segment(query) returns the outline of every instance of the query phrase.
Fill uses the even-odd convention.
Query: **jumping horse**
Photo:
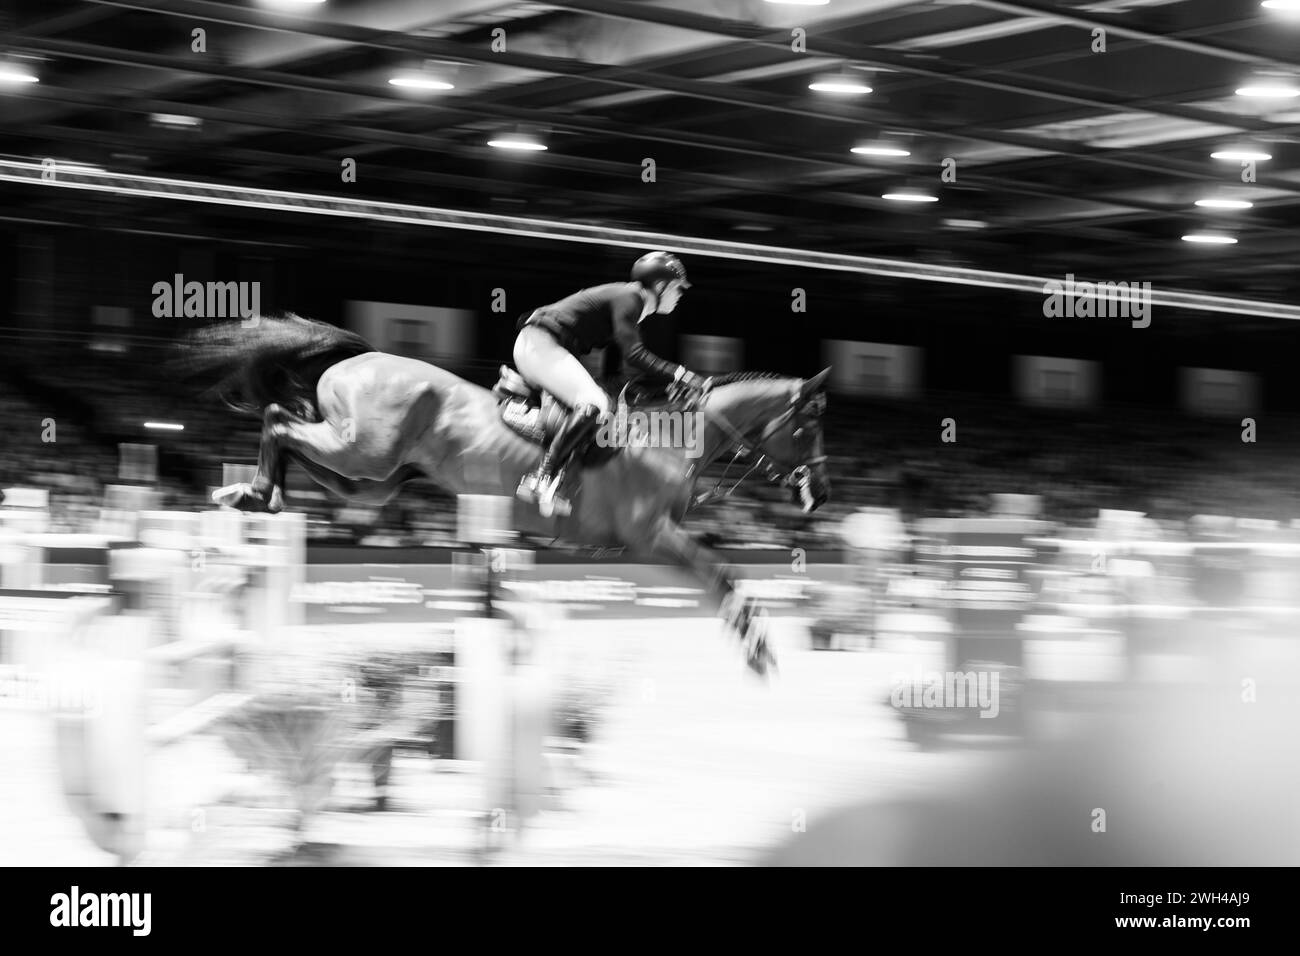
[[[407,480],[427,479],[449,493],[513,496],[523,474],[537,466],[543,452],[544,428],[532,436],[509,424],[501,389],[488,390],[426,362],[380,352],[352,332],[293,315],[212,324],[191,334],[183,343],[179,365],[190,383],[220,397],[235,410],[262,417],[258,470],[252,481],[219,489],[213,500],[240,510],[276,513],[284,508],[286,466],[298,462],[315,482],[348,501],[377,505],[389,501]],[[704,426],[694,449],[630,442],[616,450],[598,449],[583,463],[570,514],[545,517],[519,503],[514,509],[515,531],[533,541],[616,549],[681,566],[699,580],[745,648],[748,666],[763,675],[774,661],[754,601],[739,597],[731,571],[719,554],[697,543],[680,525],[690,506],[719,493],[696,495],[695,486],[707,465],[730,454],[732,464],[747,455],[752,463],[740,480],[756,469],[789,488],[793,502],[809,513],[829,500],[830,486],[822,444],[821,416],[828,369],[807,380],[749,373],[717,378],[696,409]]]

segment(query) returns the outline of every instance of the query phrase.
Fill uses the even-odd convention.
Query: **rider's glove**
[[[709,384],[709,380],[679,366],[671,389],[675,395],[689,405],[694,405],[706,392]]]

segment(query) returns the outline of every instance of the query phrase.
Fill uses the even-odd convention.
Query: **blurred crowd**
[[[752,477],[733,494],[692,514],[688,525],[710,545],[742,548],[839,547],[842,518],[863,506],[893,507],[910,517],[985,514],[994,493],[1029,493],[1041,496],[1042,517],[1068,524],[1090,522],[1105,508],[1142,511],[1161,521],[1178,521],[1203,513],[1289,520],[1300,515],[1300,496],[1291,477],[1300,443],[1300,418],[1271,416],[1262,422],[1259,442],[1242,442],[1240,422],[1184,418],[1162,410],[1050,411],[966,395],[931,397],[921,402],[873,402],[833,397],[824,424],[834,500],[811,517],[789,502],[788,492]],[[106,487],[136,480],[119,471],[119,442],[158,446],[157,488],[161,507],[196,511],[209,507],[209,491],[224,482],[223,464],[255,464],[260,423],[238,416],[166,375],[166,353],[145,351],[134,356],[80,349],[72,361],[39,360],[11,349],[0,388],[0,413],[7,424],[7,452],[0,460],[0,485],[47,488],[54,531],[88,531],[99,513]],[[456,543],[455,501],[429,484],[414,482],[385,507],[360,507],[338,500],[292,468],[288,484],[291,506],[307,514],[309,539],[319,542],[398,546],[448,546]],[[175,421],[186,426],[180,433],[145,430],[147,420]],[[708,489],[720,465],[698,487]]]

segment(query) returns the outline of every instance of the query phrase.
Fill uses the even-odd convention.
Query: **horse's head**
[[[751,432],[748,443],[760,456],[759,463],[763,466],[769,480],[789,487],[792,501],[809,514],[830,500],[830,484],[823,444],[821,416],[826,407],[825,384],[830,368],[809,379],[795,382],[784,408],[772,419],[766,422],[756,436]]]

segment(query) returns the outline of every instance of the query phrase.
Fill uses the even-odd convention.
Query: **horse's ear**
[[[828,367],[813,377],[804,381],[800,391],[801,397],[806,398],[816,394],[824,389],[826,381],[831,371],[831,367]]]

